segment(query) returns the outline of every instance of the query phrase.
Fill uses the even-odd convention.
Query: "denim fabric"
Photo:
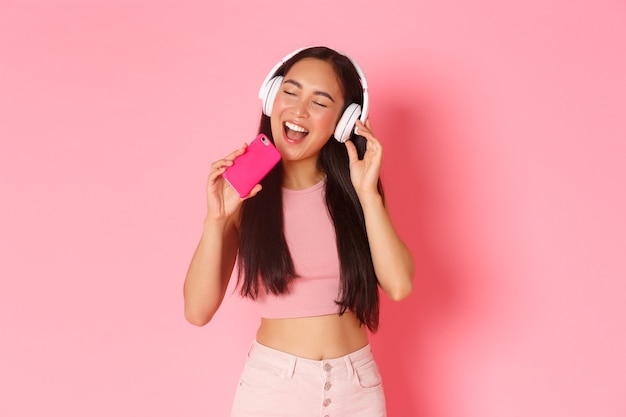
[[[254,342],[249,352],[235,396],[231,417],[386,417],[385,401],[381,377],[369,345],[343,357],[319,361],[301,358],[275,350]]]

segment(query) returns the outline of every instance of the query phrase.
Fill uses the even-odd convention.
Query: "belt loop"
[[[285,370],[285,379],[288,380],[292,380],[297,362],[297,357],[294,356],[289,359],[287,366]]]
[[[252,342],[248,350],[247,354],[247,358],[249,358],[251,355],[252,351],[254,348],[256,344],[256,340]]]
[[[352,361],[349,355],[348,355],[344,357],[344,359],[348,373],[348,376],[349,380],[352,380],[354,376],[354,368],[352,362]]]

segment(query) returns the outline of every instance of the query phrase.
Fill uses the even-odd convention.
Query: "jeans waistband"
[[[358,350],[344,356],[336,358],[317,360],[300,357],[268,347],[259,343],[255,339],[250,348],[248,354],[249,359],[259,360],[279,368],[285,372],[285,376],[289,379],[296,373],[304,373],[316,375],[321,375],[340,374],[347,373],[349,378],[352,378],[354,374],[354,369],[373,360],[370,343]]]

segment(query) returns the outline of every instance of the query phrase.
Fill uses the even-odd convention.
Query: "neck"
[[[283,162],[283,187],[295,190],[308,188],[318,183],[323,179],[325,174],[317,166],[317,162],[313,160],[313,163],[303,163],[301,161],[297,163],[287,162]]]

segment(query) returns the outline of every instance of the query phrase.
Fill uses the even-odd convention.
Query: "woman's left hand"
[[[372,192],[378,192],[377,187],[382,159],[383,148],[381,144],[372,133],[371,122],[367,119],[364,125],[359,119],[356,123],[358,134],[366,139],[366,150],[363,159],[359,160],[356,147],[350,140],[345,142],[348,153],[350,164],[350,173],[352,182],[357,194]]]

